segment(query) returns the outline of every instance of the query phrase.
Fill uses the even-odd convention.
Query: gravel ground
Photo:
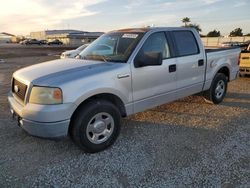
[[[48,140],[36,138],[27,134],[17,126],[16,122],[11,120],[6,96],[10,88],[10,80],[12,72],[21,67],[57,58],[53,56],[47,56],[46,54],[59,54],[60,50],[46,49],[47,53],[36,56],[18,57],[16,51],[21,54],[20,49],[12,50],[13,56],[2,58],[6,62],[0,64],[0,180],[0,187],[123,187],[232,187],[250,187],[250,78],[241,78],[229,84],[228,94],[224,102],[219,105],[206,104],[200,96],[193,96],[131,116],[123,120],[121,134],[114,146],[109,149],[97,154],[86,154],[73,144],[69,138],[58,140]],[[10,49],[0,48],[0,54],[8,53]],[[27,54],[32,54],[32,48],[23,48]]]

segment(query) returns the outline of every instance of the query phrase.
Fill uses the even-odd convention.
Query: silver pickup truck
[[[119,134],[121,117],[125,117],[138,112],[191,95],[202,92],[205,98],[215,104],[221,103],[226,94],[228,82],[237,78],[239,69],[240,48],[205,50],[198,33],[194,29],[188,28],[138,28],[136,29],[126,29],[109,32],[100,37],[81,52],[77,59],[60,59],[30,66],[17,71],[13,74],[11,91],[8,98],[12,114],[17,117],[19,125],[30,134],[39,137],[52,138],[70,135],[74,142],[84,150],[88,152],[97,152],[103,150],[114,143]]]

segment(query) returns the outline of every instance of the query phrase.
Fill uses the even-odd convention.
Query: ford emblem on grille
[[[15,85],[14,88],[14,90],[17,94],[20,90],[19,88],[18,85]]]

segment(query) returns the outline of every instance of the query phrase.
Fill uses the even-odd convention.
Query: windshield
[[[81,59],[93,60],[97,60],[115,62],[127,62],[128,59],[136,46],[142,37],[144,33],[129,33],[118,32],[114,33],[111,33],[105,34],[100,37],[92,43],[79,54]]]

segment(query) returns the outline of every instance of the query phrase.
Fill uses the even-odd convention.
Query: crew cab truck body
[[[12,89],[8,97],[12,113],[17,116],[20,126],[33,136],[52,138],[70,135],[77,145],[88,152],[98,152],[110,146],[116,139],[119,133],[121,118],[184,97],[202,92],[206,98],[216,104],[222,102],[227,90],[227,83],[237,78],[239,70],[238,60],[240,52],[240,48],[205,50],[196,30],[187,28],[141,28],[137,29],[127,29],[109,32],[99,38],[82,51],[77,59],[66,59],[56,60],[35,65],[17,71],[13,74],[12,83]]]
[[[240,75],[250,75],[250,44],[249,44],[246,50],[242,51],[240,57]]]

